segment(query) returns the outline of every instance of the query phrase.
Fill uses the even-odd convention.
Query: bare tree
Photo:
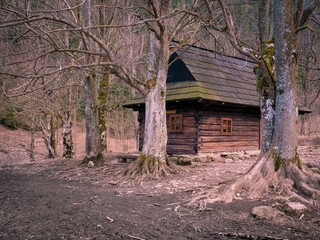
[[[320,193],[317,181],[319,175],[313,172],[302,163],[297,152],[298,129],[297,122],[298,112],[297,85],[298,77],[297,72],[298,68],[299,48],[297,38],[299,32],[303,30],[310,15],[319,4],[317,1],[273,1],[273,15],[270,15],[270,0],[259,0],[259,34],[258,48],[254,49],[244,43],[239,36],[236,24],[233,15],[225,1],[219,0],[216,6],[207,1],[204,2],[211,15],[210,26],[227,35],[231,43],[237,50],[257,63],[257,81],[263,125],[263,137],[262,150],[258,160],[246,174],[231,182],[215,188],[207,193],[198,196],[193,200],[197,201],[201,199],[206,203],[217,201],[228,201],[249,196],[255,198],[267,193],[281,193],[286,197],[290,198],[294,197],[306,201],[302,196],[314,199],[319,198]],[[214,17],[213,6],[218,7],[223,15],[224,25],[217,24]],[[273,23],[274,29],[270,27],[269,23]]]
[[[84,71],[86,75],[85,85],[86,89],[87,154],[88,159],[97,157],[103,149],[100,142],[98,108],[99,82],[106,73],[114,75],[142,93],[145,99],[146,124],[144,145],[141,156],[135,166],[131,166],[125,173],[128,177],[139,174],[156,177],[170,172],[166,156],[166,144],[167,138],[165,108],[166,81],[169,57],[171,52],[175,50],[169,46],[174,37],[183,37],[182,31],[193,22],[193,17],[186,13],[186,9],[176,8],[179,1],[134,1],[130,4],[116,1],[64,1],[63,8],[55,1],[49,4],[44,1],[37,1],[35,10],[27,10],[22,3],[18,8],[6,2],[2,7],[3,11],[14,13],[12,19],[0,24],[0,27],[7,28],[14,26],[27,27],[32,34],[41,38],[47,46],[45,54],[49,55],[57,53],[71,55],[74,60],[71,64],[53,68],[51,72],[45,74],[51,74],[72,69],[78,69]],[[140,34],[139,38],[149,42],[150,52],[139,43],[135,47],[133,59],[127,59],[125,33],[128,28],[133,30]],[[58,33],[66,31],[81,40],[82,48],[64,47],[58,37]],[[93,13],[100,13],[94,9],[106,9],[110,16],[117,15],[108,22],[108,17],[102,21],[97,21],[98,17]],[[27,84],[32,84],[38,76],[28,75],[32,80]],[[195,35],[190,35],[184,38],[185,43]],[[151,37],[147,39],[143,38],[142,33]],[[196,32],[197,27],[192,27],[192,33]],[[193,8],[194,4],[188,4],[188,8]],[[128,24],[128,15],[132,16]],[[108,31],[107,35],[101,33]],[[27,2],[32,5],[32,1]]]

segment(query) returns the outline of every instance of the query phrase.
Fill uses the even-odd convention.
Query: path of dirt
[[[186,205],[193,194],[224,180],[231,179],[246,172],[257,158],[256,154],[250,152],[241,157],[228,156],[227,159],[211,158],[215,161],[200,162],[194,162],[192,166],[183,166],[183,172],[160,182],[148,182],[142,185],[133,184],[129,182],[124,184],[119,182],[118,178],[114,177],[116,172],[126,167],[128,163],[120,163],[111,155],[107,156],[106,162],[103,166],[91,168],[79,166],[81,156],[72,160],[57,159],[53,160],[45,159],[45,152],[40,149],[34,163],[29,160],[28,153],[28,136],[24,131],[12,133],[0,126],[0,240],[57,239],[132,239],[136,240],[149,239],[201,239],[320,239],[320,210],[318,206],[308,206],[308,210],[303,214],[290,214],[274,220],[258,220],[251,215],[252,207],[264,205],[271,206],[272,202],[265,200],[250,201],[248,200],[238,201],[228,204],[218,203],[210,205],[207,211],[199,211],[198,207]],[[310,165],[320,167],[320,145],[310,145],[308,141],[304,146],[299,147],[301,158]]]
[[[184,166],[186,171],[161,182],[150,182],[140,186],[128,184],[120,185],[113,176],[114,172],[124,168],[126,164],[120,164],[114,159],[109,159],[104,166],[91,168],[79,167],[79,161],[75,160],[68,161],[62,160],[6,166],[0,167],[0,239],[89,239],[157,239],[319,239],[320,233],[320,217],[319,208],[315,206],[309,206],[302,219],[300,215],[291,214],[274,220],[258,220],[251,215],[252,207],[272,204],[265,200],[254,201],[242,200],[228,204],[218,203],[209,206],[208,211],[199,211],[197,207],[186,205],[193,191],[205,188],[224,179],[229,179],[245,172],[253,164],[253,158],[246,159],[223,162],[196,163],[192,166]],[[319,164],[320,148],[303,147],[301,154],[315,164]]]

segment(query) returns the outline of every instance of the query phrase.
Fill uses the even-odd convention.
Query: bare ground
[[[107,156],[104,166],[91,168],[80,166],[80,159],[67,160],[63,159],[50,160],[42,159],[32,163],[28,160],[16,160],[18,164],[14,164],[14,158],[9,152],[2,151],[2,164],[0,168],[0,239],[154,239],[319,239],[320,233],[320,210],[318,205],[308,206],[308,210],[302,214],[288,213],[282,217],[270,220],[264,219],[258,219],[252,216],[252,208],[256,206],[269,206],[275,203],[268,199],[236,201],[228,204],[218,203],[209,205],[207,211],[199,211],[198,206],[191,206],[187,204],[192,194],[207,188],[224,180],[231,179],[245,172],[253,163],[256,158],[254,154],[249,153],[241,159],[234,157],[226,161],[222,159],[206,162],[196,162],[191,166],[183,166],[184,171],[165,180],[149,182],[142,185],[138,185],[131,182],[122,183],[114,174],[125,167],[129,163],[118,163],[117,159],[111,155]],[[320,166],[320,145],[305,145],[299,148],[302,159],[314,166]],[[7,155],[11,157],[10,164],[4,159]],[[10,148],[1,141],[3,150]]]

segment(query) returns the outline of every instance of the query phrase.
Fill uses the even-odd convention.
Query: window
[[[221,118],[221,135],[232,135],[232,119],[230,118]]]
[[[169,115],[169,119],[168,124],[169,125],[168,130],[171,132],[182,132],[182,115],[180,114],[176,114],[172,115]]]

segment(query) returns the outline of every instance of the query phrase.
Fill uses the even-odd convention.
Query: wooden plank
[[[237,141],[239,142],[225,142],[211,143],[213,142],[207,143],[201,143],[201,147],[204,148],[208,148],[213,149],[217,148],[222,147],[226,149],[230,148],[231,147],[258,147],[259,146],[258,141],[249,141],[241,142]]]
[[[199,139],[199,141],[204,143],[211,142],[215,142],[213,143],[220,142],[235,142],[252,141],[258,141],[258,135],[256,136],[225,136],[221,135],[223,136],[213,136],[215,137],[209,136],[201,136]]]
[[[194,145],[195,141],[194,142],[194,138],[190,139],[185,138],[183,139],[176,139],[178,138],[171,139],[173,138],[168,138],[168,145]]]
[[[257,126],[244,126],[240,125],[236,126],[233,125],[232,133],[237,132],[248,131],[246,132],[254,131],[258,131],[259,129],[259,127]],[[221,130],[221,126],[220,124],[218,125],[203,125],[199,126],[199,130],[200,130],[207,131],[205,130],[214,131],[219,131]]]
[[[233,147],[227,147],[229,148],[223,147],[217,147],[213,149],[211,148],[205,148],[199,147],[198,150],[199,153],[209,153],[216,152],[233,151],[250,150],[259,150],[259,148],[255,146],[244,146],[246,147],[240,146],[235,146]]]
[[[193,133],[197,132],[197,130],[195,126],[194,127],[184,126],[183,126],[182,130],[183,128],[183,133]]]
[[[174,151],[178,152],[176,151],[183,152],[194,152],[193,146],[177,145],[167,145],[167,151],[174,152]]]
[[[259,124],[259,123],[258,119],[253,119],[243,120],[235,118],[232,118],[234,127],[235,126],[258,126]],[[202,119],[201,124],[204,125],[220,125],[221,123],[221,118],[208,118],[206,119]]]
[[[168,138],[187,139],[185,138],[191,139],[195,139],[196,137],[196,133],[194,132],[189,132],[177,133],[172,132],[168,133]]]
[[[221,134],[220,129],[215,131],[209,130],[203,130],[199,131],[199,136],[221,136]],[[240,136],[258,136],[258,131],[244,131],[242,132],[238,132],[234,133],[233,131],[232,137],[233,135]]]

